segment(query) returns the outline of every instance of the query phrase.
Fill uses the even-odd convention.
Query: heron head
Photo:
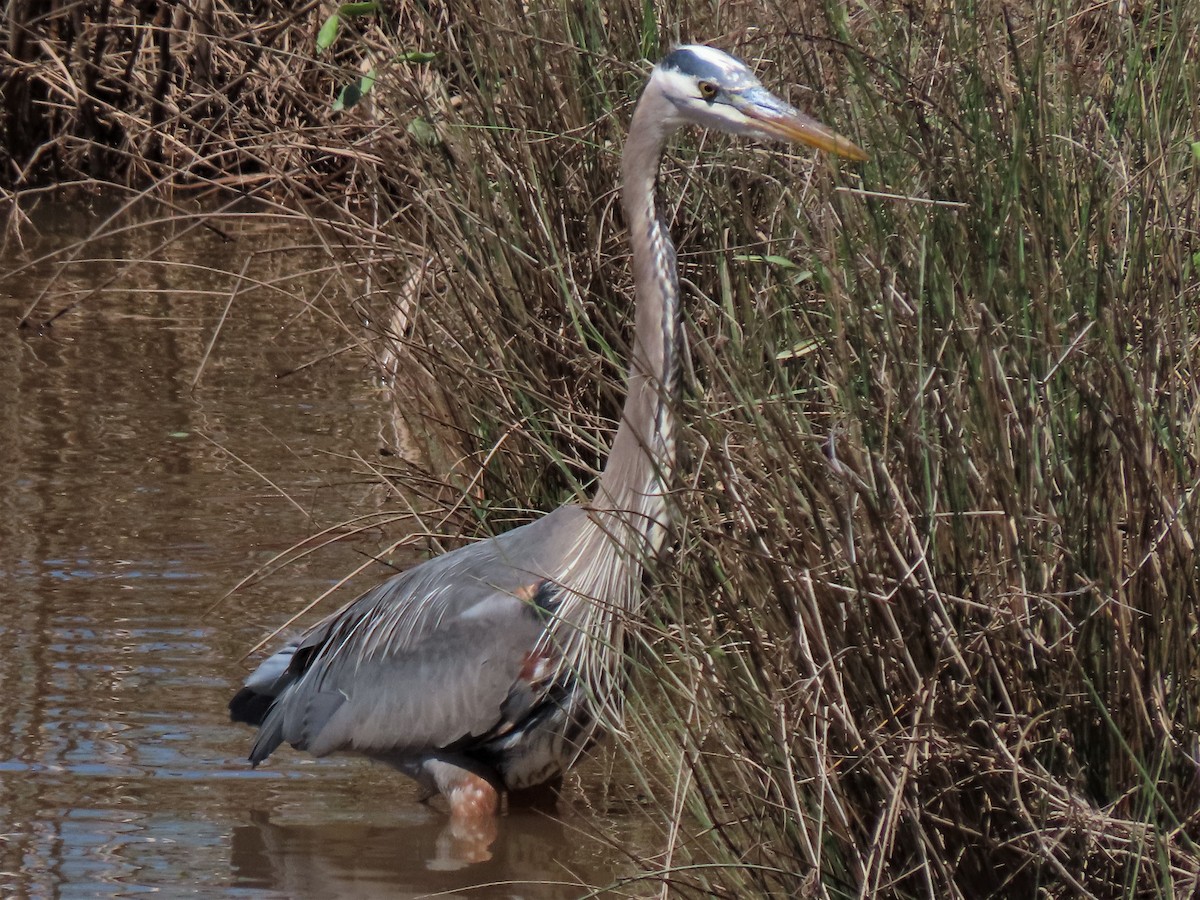
[[[693,124],[738,135],[800,143],[856,160],[866,160],[868,155],[851,141],[794,108],[765,89],[745,63],[717,49],[701,45],[682,45],[656,64],[647,89],[657,91],[665,102],[659,105],[665,112],[664,126],[671,128]]]

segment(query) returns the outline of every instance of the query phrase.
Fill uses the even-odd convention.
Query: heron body
[[[682,125],[693,124],[760,138],[798,141],[857,159],[866,158],[861,149],[768,93],[745,64],[713,48],[694,45],[677,48],[655,67],[634,114],[622,161],[622,200],[630,235],[636,296],[635,328],[625,404],[609,458],[590,503],[565,505],[534,522],[423,562],[369,591],[263,662],[230,703],[231,717],[260,727],[249,758],[257,766],[283,742],[318,756],[346,750],[387,762],[433,791],[447,796],[454,817],[493,812],[501,790],[517,791],[554,780],[579,758],[602,725],[617,718],[624,622],[640,605],[644,567],[660,550],[666,523],[665,493],[674,467],[674,399],[679,379],[681,324],[674,248],[656,206],[656,185],[665,142]]]

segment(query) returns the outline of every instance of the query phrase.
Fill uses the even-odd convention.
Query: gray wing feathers
[[[315,628],[300,646],[313,646],[328,640],[337,642],[340,651],[364,659],[377,655],[390,655],[421,640],[425,636],[494,595],[521,596],[531,585],[548,578],[554,581],[562,572],[562,563],[580,532],[590,521],[586,513],[577,506],[563,506],[545,517],[491,539],[472,544],[426,561],[385,582]],[[335,628],[339,635],[330,637]]]
[[[366,753],[400,753],[446,747],[496,729],[504,719],[505,704],[546,624],[537,608],[529,602],[532,585],[557,578],[587,516],[579,507],[564,507],[549,516],[490,540],[473,544],[421,564],[385,582],[313,628],[291,652],[304,668],[290,668],[290,683],[280,677],[279,664],[289,658],[269,658],[250,680],[278,682],[283,690],[265,718],[250,757],[257,765],[284,740],[319,757],[343,748]]]
[[[371,666],[371,679],[355,679],[323,724],[311,711],[305,718],[313,731],[306,741],[308,751],[319,757],[342,748],[365,752],[405,752],[447,747],[460,741],[484,735],[500,724],[504,702],[522,669],[526,655],[536,642],[543,628],[531,609],[515,600],[522,607],[504,622],[484,619],[454,622],[404,653]]]
[[[292,660],[299,647],[299,642],[295,641],[289,643],[262,662],[244,682],[244,686],[262,694],[277,696],[286,686],[291,677],[288,670]]]

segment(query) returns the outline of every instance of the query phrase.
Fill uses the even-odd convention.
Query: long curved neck
[[[622,202],[629,230],[636,297],[635,334],[628,376],[627,395],[612,450],[600,480],[596,506],[642,518],[630,523],[650,541],[652,551],[660,545],[665,515],[664,493],[675,465],[673,401],[678,393],[681,335],[676,253],[657,209],[656,188],[662,152],[671,129],[664,125],[663,99],[649,92],[644,93],[634,114],[622,160],[623,180]]]

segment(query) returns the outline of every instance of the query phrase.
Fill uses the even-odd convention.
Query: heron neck
[[[675,457],[673,403],[678,392],[681,345],[681,327],[675,251],[657,207],[657,182],[664,146],[671,129],[664,125],[664,111],[656,107],[665,101],[646,92],[637,106],[623,155],[623,205],[630,237],[636,299],[634,339],[627,381],[627,395],[611,454],[601,478],[597,504],[644,517],[639,529],[649,540],[655,550],[660,542],[665,506],[663,495],[674,467]]]

